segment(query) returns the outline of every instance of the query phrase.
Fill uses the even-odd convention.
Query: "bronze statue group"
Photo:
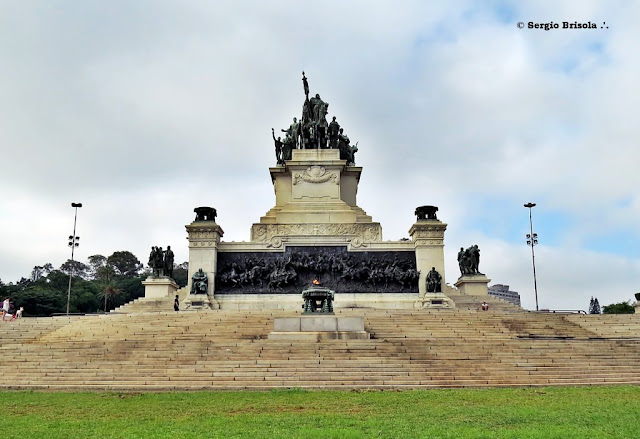
[[[174,255],[170,246],[167,246],[167,250],[163,252],[162,247],[152,246],[149,258],[148,265],[153,271],[153,276],[157,277],[166,276],[173,279]]]
[[[467,275],[482,275],[479,271],[480,251],[477,245],[473,245],[465,250],[465,249],[461,247],[459,252],[457,258],[462,276]]]
[[[340,160],[346,160],[348,165],[355,164],[355,154],[358,150],[357,145],[350,145],[350,140],[333,116],[331,123],[327,123],[326,117],[329,104],[321,99],[319,93],[309,99],[309,88],[307,80],[303,71],[303,84],[305,95],[302,112],[302,117],[300,121],[294,116],[293,122],[288,129],[282,129],[286,136],[284,140],[275,136],[275,131],[272,127],[272,135],[275,145],[276,160],[279,165],[284,165],[285,160],[291,160],[292,149],[340,149]]]
[[[251,256],[228,261],[221,264],[216,283],[216,289],[238,292],[237,288],[247,293],[259,293],[277,290],[288,290],[297,291],[299,287],[306,285],[313,279],[321,280],[323,285],[338,288],[343,292],[405,291],[417,287],[419,273],[410,258],[399,258],[390,254],[381,254],[376,257],[366,257],[359,255],[334,254],[320,250],[315,250],[308,253],[298,252],[282,257],[262,258]]]

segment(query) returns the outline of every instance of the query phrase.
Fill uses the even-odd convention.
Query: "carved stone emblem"
[[[328,172],[323,166],[314,165],[309,167],[303,172],[294,173],[293,178],[293,185],[300,183],[300,181],[304,181],[310,183],[323,183],[328,181],[333,180],[335,184],[338,184],[339,182],[338,174],[334,172]]]

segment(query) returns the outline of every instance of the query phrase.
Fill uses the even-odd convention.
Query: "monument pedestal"
[[[455,305],[452,299],[451,299],[443,293],[439,292],[440,293],[426,293],[425,295],[418,303],[421,308],[447,309],[451,309],[455,308]]]
[[[317,341],[325,339],[369,339],[369,335],[364,329],[364,317],[340,317],[332,315],[304,315],[293,317],[280,317],[274,318],[274,331],[268,334],[268,339],[275,340],[296,340]]]
[[[167,277],[151,277],[151,276],[141,283],[145,286],[145,298],[162,298],[171,296],[175,294],[179,287],[171,278]]]
[[[220,309],[220,305],[215,299],[211,300],[207,294],[189,294],[185,300],[184,299],[185,310],[215,309]]]
[[[635,314],[636,314],[640,315],[640,301],[637,301],[634,305],[635,310]]]
[[[454,285],[463,294],[475,296],[488,296],[488,284],[491,280],[483,274],[478,274],[474,275],[464,275],[459,278]]]

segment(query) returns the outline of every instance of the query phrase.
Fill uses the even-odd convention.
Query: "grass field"
[[[616,386],[612,387],[589,387],[522,389],[375,391],[316,391],[288,390],[265,392],[118,393],[108,392],[84,393],[27,392],[23,391],[0,392],[0,411],[3,421],[3,438],[229,438],[237,437],[260,438],[563,438],[640,438],[640,387]]]

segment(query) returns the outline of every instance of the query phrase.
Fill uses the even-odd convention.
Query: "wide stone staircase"
[[[149,312],[66,318],[27,318],[12,322],[0,322],[0,371],[3,388],[48,389],[101,389],[124,390],[320,388],[356,389],[361,388],[381,389],[406,388],[640,384],[640,335],[637,316],[570,316],[530,312],[495,306],[484,312],[471,307],[451,310],[400,310],[338,309],[336,315],[365,317],[365,329],[372,335],[370,340],[327,340],[316,342],[267,340],[274,317],[298,315],[293,311],[251,311]]]

